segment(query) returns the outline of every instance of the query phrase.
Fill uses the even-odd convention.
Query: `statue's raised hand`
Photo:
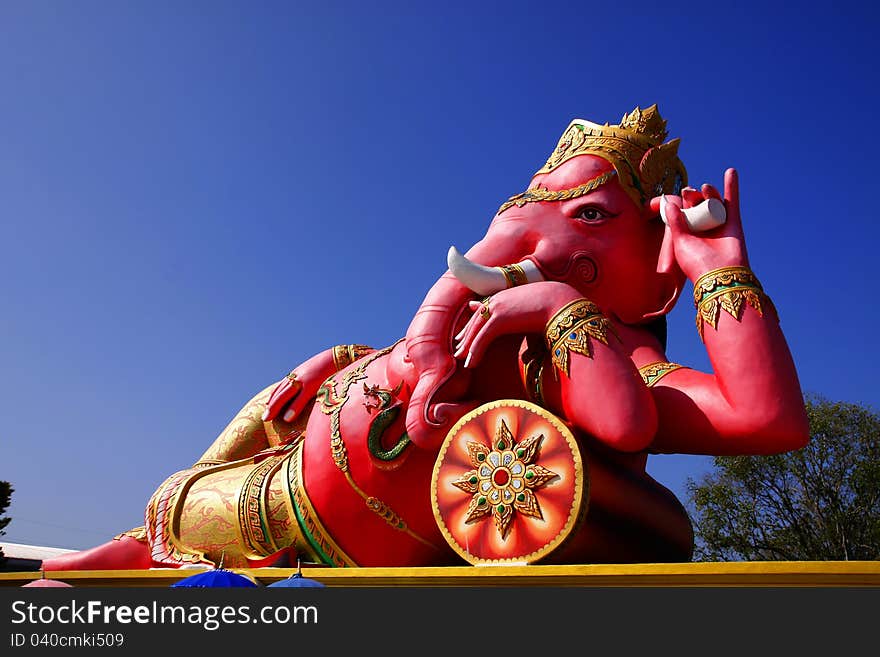
[[[713,185],[703,184],[700,191],[687,187],[683,189],[681,197],[666,195],[652,201],[652,208],[656,205],[668,227],[661,252],[660,271],[667,271],[676,263],[692,282],[708,271],[727,266],[749,266],[740,214],[738,179],[736,169],[730,168],[724,174],[724,198]],[[681,209],[694,207],[707,200],[715,198],[723,202],[726,212],[726,221],[718,227],[702,232],[692,231]]]

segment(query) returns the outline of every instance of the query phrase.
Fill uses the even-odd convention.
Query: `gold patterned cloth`
[[[179,566],[191,563],[223,563],[230,567],[242,567],[290,549],[305,561],[337,566],[356,565],[331,539],[318,518],[302,485],[301,456],[303,440],[276,448],[271,448],[250,458],[223,464],[207,465],[175,473],[154,494],[148,506],[146,539],[154,562],[170,566]]]

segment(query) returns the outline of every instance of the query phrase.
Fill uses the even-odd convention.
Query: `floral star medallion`
[[[477,521],[491,515],[501,537],[505,538],[515,511],[536,518],[543,518],[539,502],[535,492],[558,475],[535,462],[544,435],[539,433],[517,443],[504,418],[500,418],[493,444],[489,447],[482,443],[474,442],[466,443],[473,468],[451,483],[463,491],[472,495],[465,522]]]
[[[450,431],[440,448],[432,478],[432,505],[438,525],[447,542],[470,563],[531,563],[551,552],[566,538],[586,512],[587,496],[585,469],[578,445],[567,426],[558,418],[541,407],[522,400],[501,400],[485,404],[464,416]]]

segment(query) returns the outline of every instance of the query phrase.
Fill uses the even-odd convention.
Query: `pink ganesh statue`
[[[772,454],[804,447],[808,428],[798,376],[772,303],[749,265],[740,217],[736,171],[725,172],[723,197],[713,186],[686,187],[686,172],[656,106],[627,113],[617,126],[574,119],[527,189],[501,204],[484,237],[462,256],[453,246],[448,253],[448,268],[429,291],[401,341],[376,349],[357,344],[336,346],[307,360],[250,400],[196,463],[171,475],[156,490],[146,507],[145,524],[92,549],[44,561],[45,570],[150,568],[222,563],[235,567],[311,562],[335,566],[422,566],[473,563],[572,563],[688,561],[693,551],[693,529],[679,500],[644,471],[649,453],[724,455]],[[689,279],[693,284],[697,326],[714,370],[706,373],[672,362],[665,352],[665,319]]]

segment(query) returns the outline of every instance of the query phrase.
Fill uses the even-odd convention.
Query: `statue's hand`
[[[314,398],[323,382],[331,375],[337,371],[338,367],[334,354],[334,349],[327,349],[300,364],[275,386],[269,398],[266,409],[262,417],[263,421],[271,421],[280,416],[285,422],[292,422]]]
[[[462,331],[456,337],[457,343],[454,357],[465,358],[464,367],[472,367],[479,363],[489,345],[497,338],[503,335],[516,333],[529,334],[543,334],[547,323],[557,311],[568,303],[582,297],[580,293],[568,284],[550,281],[542,281],[503,290],[482,301],[471,301],[469,306],[473,313]]]
[[[673,265],[672,259],[693,282],[708,271],[729,266],[749,266],[741,220],[739,204],[738,177],[735,169],[731,168],[724,173],[724,199],[713,185],[704,184],[700,191],[690,188],[683,188],[681,197],[666,195],[660,198],[660,211],[668,227],[661,252],[660,271],[668,271]],[[716,198],[724,203],[727,217],[725,223],[713,229],[703,232],[694,232],[690,228],[680,209],[693,207],[710,198]]]
[[[262,417],[263,421],[271,421],[277,418],[286,405],[291,404],[284,414],[282,419],[288,422],[292,421],[302,410],[309,397],[301,394],[303,387],[303,383],[295,370],[294,370],[277,384],[270,395],[265,412]]]

